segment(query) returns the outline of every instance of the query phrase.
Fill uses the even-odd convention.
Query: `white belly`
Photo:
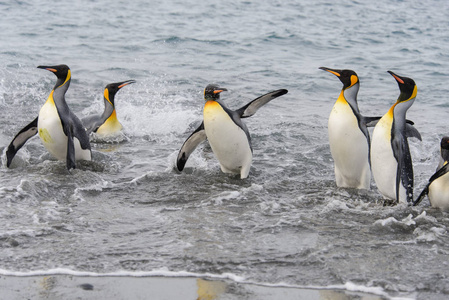
[[[53,156],[59,160],[66,160],[67,154],[67,147],[68,139],[66,135],[64,134],[61,121],[57,112],[56,106],[54,105],[52,101],[47,101],[40,110],[38,121],[38,131],[40,139],[45,147]],[[91,160],[91,154],[89,150],[83,150],[81,147],[78,139],[74,137],[75,155],[75,160]]]
[[[335,173],[337,186],[354,188],[369,189],[371,174],[368,158],[368,143],[366,138],[358,126],[357,118],[353,113],[349,105],[345,103],[337,102],[334,106],[329,118],[328,125],[329,140],[331,153],[334,160]]]
[[[383,196],[389,199],[396,200],[396,177],[398,164],[394,156],[391,144],[391,133],[392,119],[387,116],[383,116],[374,129],[371,145],[371,166],[374,179],[379,190]],[[399,202],[407,202],[406,191],[404,187],[400,183]]]
[[[223,110],[219,104],[215,102],[215,103],[206,104],[204,110],[204,126],[207,138],[213,151],[220,163],[222,171],[228,173],[240,173],[242,178],[246,178],[248,175],[252,160],[252,152],[245,132],[233,122],[229,115]]]
[[[449,173],[446,174],[433,181],[429,187],[429,191],[428,196],[432,207],[436,207],[448,211],[449,209]]]

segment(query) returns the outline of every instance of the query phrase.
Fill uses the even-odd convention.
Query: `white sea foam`
[[[222,205],[224,201],[235,199],[239,198],[241,196],[241,192],[237,191],[226,191],[219,194],[219,195],[213,198],[215,205]]]
[[[148,271],[127,271],[123,270],[121,271],[101,273],[84,271],[80,271],[64,268],[55,268],[53,269],[29,271],[13,271],[2,269],[0,269],[0,275],[7,276],[15,276],[19,277],[36,276],[65,275],[77,276],[94,277],[154,277],[158,276],[165,277],[205,277],[219,279],[227,279],[239,282],[244,282],[246,278],[230,273],[217,274],[205,273],[196,273],[185,271],[169,271],[168,268],[162,268],[158,270]]]
[[[400,221],[393,217],[389,217],[385,219],[377,220],[374,223],[374,225],[379,225],[383,227],[388,227],[390,226],[399,224],[407,227],[413,225],[417,224],[416,223],[413,219],[413,216],[410,214],[405,218],[401,220]]]

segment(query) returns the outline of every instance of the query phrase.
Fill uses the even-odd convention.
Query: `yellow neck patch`
[[[104,91],[104,98],[112,105],[111,101],[109,99],[109,91],[110,90],[106,89]],[[115,114],[115,111],[114,112]]]
[[[210,100],[206,102],[203,111],[203,121],[212,120],[224,114],[225,112],[219,103],[215,101],[211,100]]]
[[[395,104],[391,106],[391,107],[387,113],[386,115],[387,115],[389,119],[393,120],[394,114],[394,110],[395,106],[399,103],[397,101]]]
[[[344,91],[342,90],[337,100],[337,103],[344,104],[348,104],[344,96]]]
[[[64,82],[61,86],[65,85],[70,79],[71,77],[71,72],[69,68],[67,75],[67,76]]]
[[[210,100],[206,102],[205,105],[204,109],[206,109],[220,107],[220,104],[218,102],[211,100]]]
[[[109,134],[117,132],[121,130],[122,128],[122,126],[118,120],[116,115],[116,111],[114,109],[111,115],[98,129],[96,133],[99,134]]]
[[[48,103],[54,105],[55,105],[53,97],[54,91],[55,90],[52,90],[46,101],[46,103]]]

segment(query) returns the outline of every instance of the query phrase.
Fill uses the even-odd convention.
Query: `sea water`
[[[101,113],[103,106],[103,88],[109,83],[133,79],[138,83],[124,87],[116,96],[117,115],[124,128],[123,138],[106,143],[92,142],[93,161],[78,163],[78,168],[68,173],[63,162],[54,160],[35,136],[17,154],[10,169],[6,168],[4,151],[0,171],[0,274],[50,274],[49,270],[67,270],[65,274],[151,274],[161,269],[171,274],[229,274],[244,281],[270,285],[364,287],[394,297],[443,299],[448,295],[449,214],[430,208],[427,198],[418,207],[386,206],[373,181],[369,191],[336,188],[327,134],[327,119],[342,86],[335,76],[319,70],[320,66],[355,70],[360,78],[359,108],[365,116],[382,116],[396,100],[399,94],[397,83],[387,70],[415,79],[419,93],[407,116],[421,133],[424,141],[409,139],[415,174],[415,198],[435,171],[439,158],[439,139],[447,134],[449,47],[448,1],[380,1],[367,3],[358,1],[154,1],[39,1],[0,1],[1,22],[0,65],[0,147],[7,147],[14,135],[35,118],[55,83],[56,76],[36,66],[66,64],[72,69],[72,83],[66,95],[67,104],[80,117]],[[249,178],[244,180],[223,173],[207,142],[200,145],[191,156],[183,173],[175,170],[176,157],[184,141],[202,121],[203,88],[210,82],[229,89],[220,96],[229,108],[236,109],[268,91],[286,88],[289,93],[269,103],[245,121],[251,133],[254,156]]]

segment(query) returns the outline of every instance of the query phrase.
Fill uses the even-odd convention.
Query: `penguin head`
[[[347,69],[339,70],[341,69],[334,69],[323,67],[318,68],[321,69],[331,73],[337,76],[343,84],[343,89],[346,89],[356,84],[357,83],[359,83],[359,79],[355,71]]]
[[[126,81],[114,83],[111,83],[106,86],[104,92],[104,96],[114,107],[114,99],[115,95],[119,90],[125,86],[137,82],[134,80],[130,80]]]
[[[413,79],[406,77],[400,76],[391,71],[388,71],[395,79],[397,81],[400,91],[400,95],[397,101],[398,103],[400,102],[404,102],[412,99],[416,97],[417,91],[417,87]]]
[[[57,76],[58,80],[56,83],[55,88],[63,85],[68,81],[69,81],[71,77],[71,73],[70,69],[67,65],[61,64],[63,65],[49,66],[39,66],[36,68],[44,69],[52,72]]]
[[[36,68],[45,69],[52,72],[56,75],[58,79],[66,80],[67,77],[70,73],[70,69],[67,65],[61,64],[63,65],[49,66],[39,66]]]
[[[441,157],[442,157],[444,161],[449,161],[449,137],[446,136],[441,139]]]
[[[211,100],[215,100],[213,101],[219,100],[220,96],[220,93],[228,90],[225,88],[220,88],[218,85],[214,84],[211,84],[207,85],[204,91],[204,97],[206,101]]]

